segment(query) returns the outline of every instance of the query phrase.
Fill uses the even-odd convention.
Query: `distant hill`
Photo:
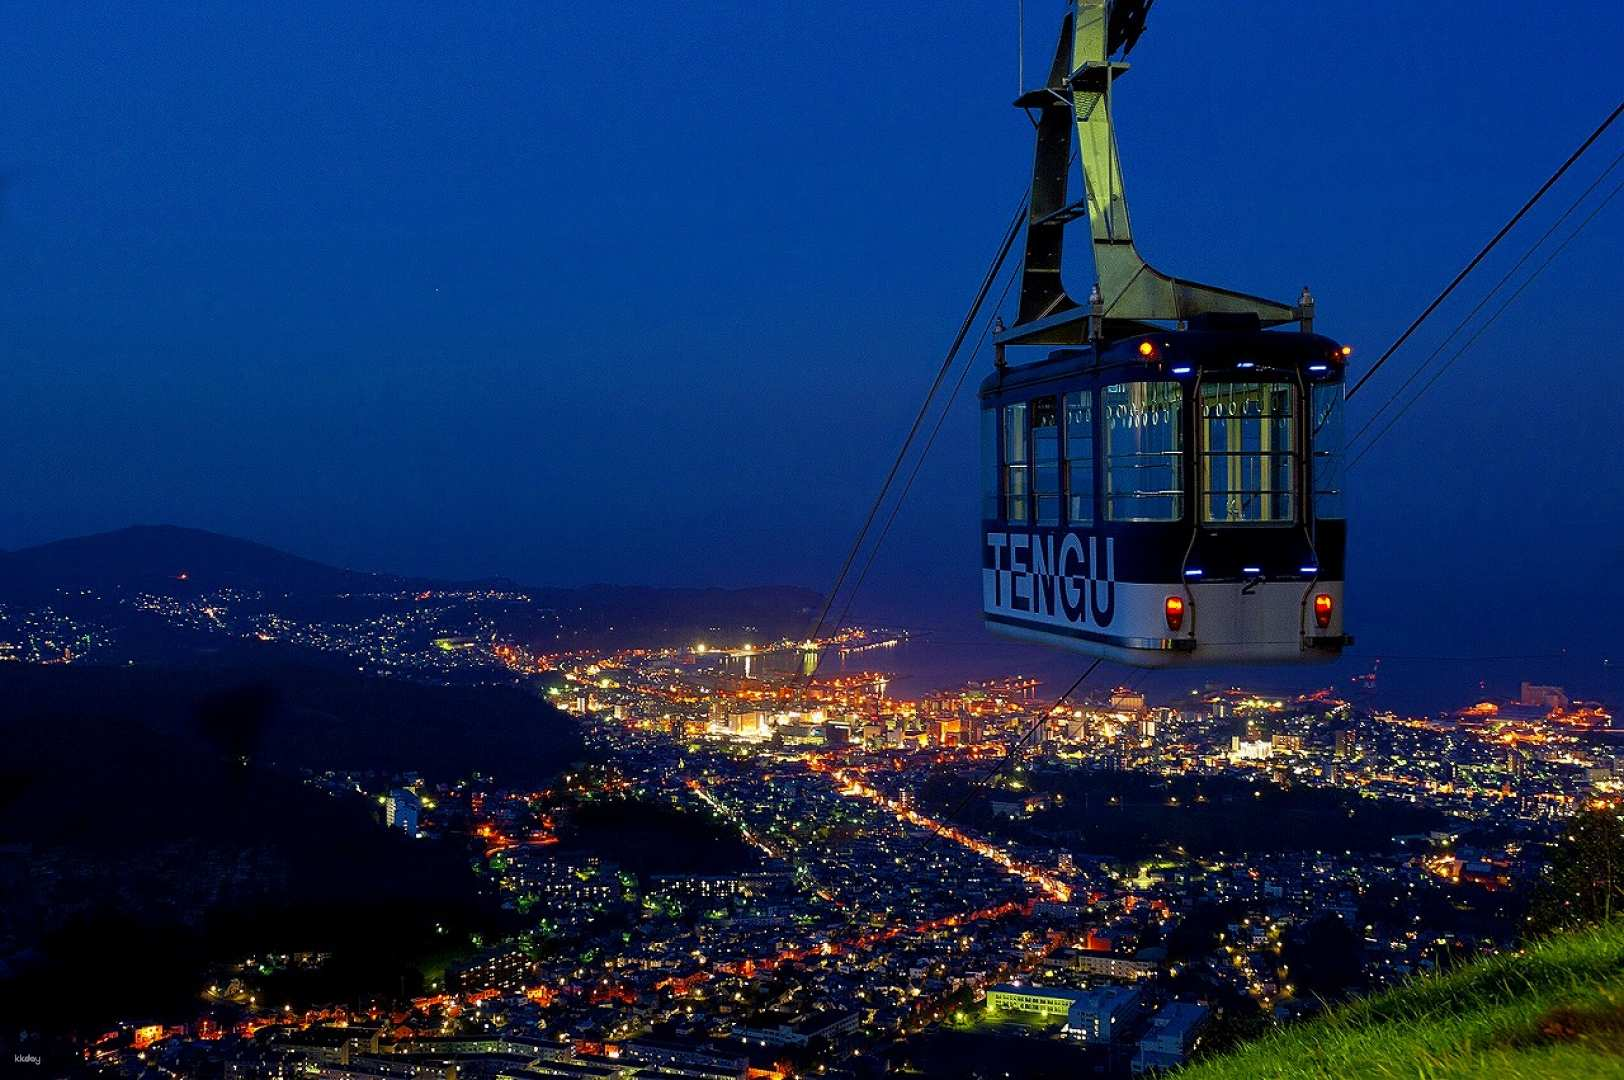
[[[142,592],[190,597],[227,587],[277,598],[317,602],[345,594],[493,588],[527,593],[536,607],[564,613],[566,627],[579,635],[618,633],[625,644],[627,632],[642,632],[663,641],[716,628],[731,631],[757,627],[762,638],[803,633],[820,598],[814,591],[785,585],[739,588],[662,588],[599,584],[578,587],[520,586],[507,579],[456,582],[334,567],[261,544],[203,530],[167,525],[142,525],[0,553],[0,601],[31,603],[86,589],[107,596]]]
[[[1251,1080],[1261,1077],[1355,1080],[1374,1078],[1446,1080],[1485,1077],[1579,1080],[1624,1076],[1624,919],[1597,929],[1556,937],[1519,955],[1506,955],[1471,964],[1443,976],[1418,979],[1389,992],[1364,999],[1176,1073],[1180,1080]]]
[[[204,589],[226,586],[278,593],[336,593],[367,589],[406,587],[404,578],[332,567],[253,542],[196,529],[167,525],[141,525],[104,533],[61,540],[0,554],[0,596],[35,595],[65,589],[142,589],[157,592],[182,581]]]

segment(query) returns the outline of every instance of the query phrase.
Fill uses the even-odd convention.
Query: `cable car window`
[[[1344,455],[1344,393],[1342,385],[1321,383],[1312,387],[1313,512],[1316,518],[1344,518],[1345,512],[1343,491]]]
[[[1068,393],[1065,397],[1065,426],[1066,480],[1068,499],[1068,523],[1075,525],[1093,525],[1094,474],[1093,469],[1094,445],[1093,416],[1093,394],[1089,391]]]
[[[1028,408],[1026,402],[1004,406],[1005,518],[1012,523],[1026,523],[1029,519],[1029,461],[1026,424]]]
[[[1182,385],[1175,382],[1133,382],[1103,387],[1101,405],[1106,445],[1106,518],[1113,521],[1175,521],[1183,518],[1182,437],[1181,421]]]
[[[1203,522],[1215,524],[1284,523],[1295,521],[1295,389],[1285,383],[1203,383],[1200,393],[1200,442]]]
[[[1031,417],[1032,479],[1037,525],[1057,526],[1060,520],[1061,488],[1060,435],[1058,400],[1053,396],[1036,398],[1030,403]]]
[[[981,414],[981,491],[982,503],[981,514],[983,519],[993,519],[998,517],[997,412],[993,409],[982,409]]]

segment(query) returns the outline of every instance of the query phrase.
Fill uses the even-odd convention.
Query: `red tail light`
[[[1324,593],[1315,595],[1313,603],[1315,620],[1318,627],[1324,629],[1330,626],[1334,605],[1334,601],[1331,595]]]
[[[1170,631],[1176,632],[1180,630],[1184,621],[1185,609],[1185,600],[1179,596],[1168,596],[1165,601],[1165,616],[1167,625]]]

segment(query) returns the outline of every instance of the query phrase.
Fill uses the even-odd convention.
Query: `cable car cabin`
[[[1142,334],[1090,347],[1059,349],[1040,362],[999,368],[981,387],[983,620],[1000,636],[1059,646],[1139,667],[1330,660],[1352,641],[1343,632],[1343,586],[1346,533],[1341,486],[1344,351],[1332,340],[1312,333],[1194,329]]]
[[[1148,264],[1134,244],[1112,116],[1113,90],[1143,29],[1150,0],[1070,0],[1046,80],[1015,101],[1037,125],[1019,302],[1014,324],[994,335],[1000,367],[982,386],[984,619],[992,630],[1016,639],[1060,645],[1114,661],[1146,667],[1333,659],[1349,641],[1342,629],[1346,529],[1341,502],[1343,364],[1347,351],[1312,331],[1315,304],[1306,287],[1295,306],[1171,276]],[[1086,216],[1096,279],[1085,304],[1072,297],[1064,284],[1066,227]],[[1056,347],[1046,360],[1013,368],[1002,363],[1008,348]],[[1075,201],[1068,197],[1069,163],[1075,155],[1087,190]],[[1293,323],[1298,332],[1267,330]]]

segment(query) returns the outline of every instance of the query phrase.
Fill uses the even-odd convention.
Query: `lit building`
[[[704,1044],[691,1044],[645,1038],[641,1038],[626,1045],[622,1050],[637,1060],[657,1067],[671,1075],[744,1080],[750,1070],[748,1057],[726,1055],[704,1048]]]
[[[1127,712],[1139,712],[1144,710],[1146,706],[1146,699],[1142,692],[1119,688],[1112,693],[1110,700],[1110,705],[1113,710]]]
[[[491,989],[513,992],[521,990],[532,981],[534,963],[518,949],[498,948],[485,951],[469,959],[447,967],[445,975],[445,986],[448,991],[459,993],[471,993]]]
[[[1065,1031],[1089,1044],[1103,1044],[1111,1042],[1139,1014],[1141,997],[1139,990],[1126,987],[1112,987],[1081,992],[1068,1009]]]
[[[399,829],[410,836],[415,836],[418,832],[421,807],[421,801],[415,793],[406,789],[395,789],[390,791],[385,801],[385,816],[387,827]]]
[[[1231,747],[1229,756],[1232,761],[1258,761],[1267,760],[1272,756],[1273,746],[1269,739],[1244,740],[1239,736],[1233,736],[1231,740]]]
[[[988,989],[986,998],[988,1008],[997,1011],[1030,1013],[1055,1018],[1067,1017],[1071,1009],[1079,1000],[1088,996],[1088,992],[1062,988],[1049,988],[1034,986],[1018,986],[1010,984],[1001,984]]]
[[[793,1023],[782,1023],[770,1028],[735,1025],[732,1030],[734,1037],[746,1043],[755,1043],[761,1046],[788,1047],[805,1047],[814,1039],[831,1039],[856,1031],[859,1025],[859,1015],[855,1012],[812,1013]]]
[[[1171,1002],[1160,1009],[1150,1021],[1150,1026],[1138,1045],[1138,1051],[1132,1062],[1132,1068],[1135,1073],[1176,1067],[1184,1062],[1197,1045],[1208,1018],[1209,1010],[1203,1006],[1180,1002]]]
[[[1519,704],[1530,707],[1535,707],[1550,711],[1565,711],[1571,702],[1562,687],[1534,684],[1523,682],[1520,689]]]
[[[1046,793],[1037,793],[1018,799],[993,799],[989,801],[989,807],[996,816],[1010,818],[1024,818],[1047,810],[1053,805],[1053,797]]]
[[[960,746],[976,746],[984,742],[984,723],[981,716],[974,714],[970,714],[963,717],[960,722]]]
[[[791,878],[787,871],[758,871],[727,875],[660,874],[649,877],[649,891],[663,893],[687,899],[719,900],[768,894],[775,889],[790,888]]]
[[[1070,966],[1074,969],[1087,974],[1118,980],[1135,980],[1151,978],[1156,974],[1157,965],[1154,961],[1137,959],[1107,952],[1082,951],[1072,959]]]
[[[730,735],[745,738],[763,738],[770,734],[772,719],[768,713],[758,710],[731,712],[722,711],[720,715],[713,715],[708,728],[712,733]]]

